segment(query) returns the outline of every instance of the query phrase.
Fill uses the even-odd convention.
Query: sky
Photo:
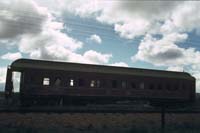
[[[142,1],[120,0],[27,0],[1,0],[0,3],[0,90],[4,90],[4,86],[7,66],[13,61],[20,58],[40,59],[94,64],[140,68],[155,69],[171,71],[182,71],[187,72],[196,78],[196,82],[197,92],[200,92],[200,9],[200,1],[186,1],[146,0]]]

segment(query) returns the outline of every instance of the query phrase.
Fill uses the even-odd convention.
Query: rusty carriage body
[[[11,97],[13,92],[13,72],[20,72],[20,78],[19,88],[20,96],[20,101],[22,105],[43,104],[64,104],[62,105],[85,103],[104,103],[120,101],[142,99],[152,102],[193,102],[195,99],[195,78],[189,74],[184,72],[175,72],[156,70],[133,68],[120,67],[97,65],[61,62],[38,60],[24,59],[20,59],[13,62],[8,68],[6,81],[5,92],[7,98]]]

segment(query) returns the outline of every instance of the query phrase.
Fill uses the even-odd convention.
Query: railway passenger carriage
[[[8,66],[5,90],[6,92],[6,97],[10,97],[12,93],[13,89],[13,72],[21,72],[20,81],[20,100],[22,105],[41,104],[75,104],[91,102],[98,103],[104,103],[128,100],[142,99],[157,102],[191,102],[195,100],[195,78],[189,74],[184,72],[173,72],[157,70],[153,70],[133,68],[118,67],[98,65],[94,65],[73,63],[69,63],[49,61],[37,60],[24,59],[20,59],[13,62],[9,68]]]

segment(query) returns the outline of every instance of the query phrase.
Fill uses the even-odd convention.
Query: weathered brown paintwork
[[[104,97],[108,97],[115,98],[119,97],[123,99],[146,99],[171,100],[190,101],[194,101],[195,97],[195,79],[187,73],[183,72],[171,72],[158,70],[149,70],[134,68],[127,68],[107,66],[90,65],[86,64],[67,63],[59,62],[43,61],[24,59],[13,62],[11,66],[12,71],[19,71],[22,73],[21,80],[20,92],[22,97],[32,97],[36,96],[43,97],[50,97],[57,96],[62,98],[69,97],[97,97],[95,98]],[[100,80],[100,87],[90,87],[90,80]],[[50,86],[44,86],[43,84],[43,78],[50,78]],[[55,86],[54,83],[56,78],[62,79],[60,86]],[[118,84],[117,88],[112,88],[112,80],[116,80]],[[127,85],[126,88],[122,88],[120,84],[122,81],[126,81]],[[79,78],[84,80],[84,85],[80,86],[79,87],[78,83]],[[72,88],[69,84],[69,81],[72,77],[74,80],[74,85]],[[144,83],[144,88],[140,88],[140,83]],[[150,88],[151,84],[155,84],[155,88]],[[133,82],[136,86],[134,89],[131,85]],[[173,86],[170,91],[169,86]],[[159,84],[160,88],[157,88]]]

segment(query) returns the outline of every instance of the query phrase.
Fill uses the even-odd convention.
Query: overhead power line
[[[29,27],[35,26],[33,27],[37,30],[41,30],[41,27],[37,27],[41,25],[37,23],[43,18],[35,16],[31,16],[32,14],[32,12],[23,11],[23,12],[18,13],[16,14],[27,19],[18,21],[20,23],[15,23],[14,21],[8,20],[10,21],[1,19],[0,20],[10,24],[9,25],[10,27],[14,26],[16,30],[18,27],[20,31],[21,26],[20,28],[19,24],[21,24],[28,29],[28,28],[32,29]],[[66,23],[68,25],[70,25],[76,27],[81,27],[91,29],[93,30],[84,30],[84,31],[79,28],[74,29],[72,30],[77,32],[71,34],[89,35],[93,34],[97,31],[94,30],[101,30],[109,32],[112,32],[114,36],[116,34],[114,30],[112,28],[108,28],[103,26],[99,26],[82,23],[78,21],[73,22],[75,21],[72,19],[68,19]],[[187,39],[185,39],[187,40],[180,45],[180,46],[184,45],[189,47],[189,46],[193,47],[192,46],[200,47],[200,41],[195,39],[189,39],[191,38]],[[105,37],[106,38],[114,40],[120,40],[119,37],[112,38],[114,37],[108,33],[104,32],[101,33],[99,33],[100,35]],[[135,39],[130,42],[134,42],[136,41],[137,43],[141,41],[141,39]],[[25,21],[29,19],[31,19],[31,21]],[[1,11],[3,9],[0,9],[0,13]],[[69,32],[68,34],[70,34]],[[165,46],[164,44],[163,46]]]

